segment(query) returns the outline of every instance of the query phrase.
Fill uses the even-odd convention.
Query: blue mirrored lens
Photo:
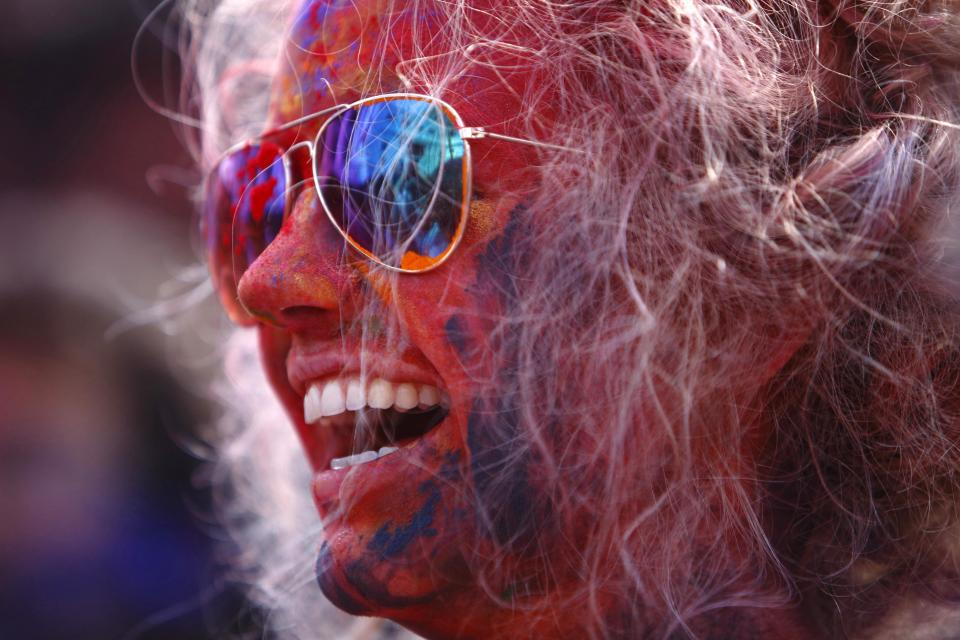
[[[337,224],[354,242],[387,265],[413,270],[427,268],[444,256],[456,240],[463,212],[464,186],[464,142],[456,125],[442,108],[428,100],[394,99],[364,105],[347,110],[331,119],[318,141],[316,170],[321,193]]]

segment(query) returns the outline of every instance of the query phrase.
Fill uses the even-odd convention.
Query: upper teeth
[[[408,382],[396,383],[379,378],[373,379],[367,388],[360,378],[332,379],[323,383],[315,383],[310,385],[304,398],[304,418],[307,423],[314,423],[324,417],[335,416],[348,411],[356,411],[368,407],[375,409],[386,409],[393,408],[403,411],[418,408],[428,408],[442,404],[441,394],[438,388],[430,385],[420,385]]]

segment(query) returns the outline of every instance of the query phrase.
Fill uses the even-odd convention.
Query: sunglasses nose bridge
[[[284,160],[291,178],[291,182],[288,188],[292,190],[291,200],[295,200],[299,192],[306,186],[312,185],[313,179],[314,144],[310,141],[303,141],[292,146],[284,153]]]

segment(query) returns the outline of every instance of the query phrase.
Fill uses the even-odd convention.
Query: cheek
[[[480,509],[491,507],[482,519],[489,527],[484,534],[500,547],[529,544],[535,531],[542,527],[548,515],[538,506],[542,492],[534,480],[536,460],[527,455],[516,455],[515,444],[520,436],[517,382],[515,378],[517,345],[511,343],[513,333],[501,321],[512,313],[518,293],[518,275],[525,251],[524,208],[515,202],[502,202],[497,209],[483,203],[474,209],[470,229],[448,274],[437,273],[436,278],[415,279],[404,292],[402,313],[418,345],[430,345],[430,356],[451,384],[454,371],[463,405],[462,444],[470,459],[466,472]]]
[[[455,397],[472,397],[478,393],[473,381],[486,378],[484,368],[488,363],[489,341],[499,319],[505,311],[502,283],[508,256],[497,255],[503,248],[505,234],[510,234],[515,203],[502,200],[496,207],[485,201],[474,202],[463,239],[446,264],[434,271],[399,281],[398,316],[413,344],[417,345],[443,376]]]
[[[467,445],[470,463],[470,480],[475,493],[476,509],[482,529],[481,533],[494,547],[511,555],[523,555],[524,549],[532,549],[536,541],[542,546],[545,540],[537,540],[537,536],[549,530],[550,511],[543,488],[537,485],[537,466],[537,456],[530,450],[517,445],[521,441],[519,404],[515,393],[505,392],[494,398],[475,401],[468,420]]]

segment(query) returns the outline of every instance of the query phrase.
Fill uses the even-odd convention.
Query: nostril
[[[330,309],[315,306],[303,305],[284,307],[280,312],[280,319],[283,325],[289,329],[294,330],[315,327],[330,323],[333,315],[339,321],[340,314]]]
[[[330,312],[329,310],[306,305],[286,307],[281,312],[285,319],[295,320],[300,319],[317,319]]]

